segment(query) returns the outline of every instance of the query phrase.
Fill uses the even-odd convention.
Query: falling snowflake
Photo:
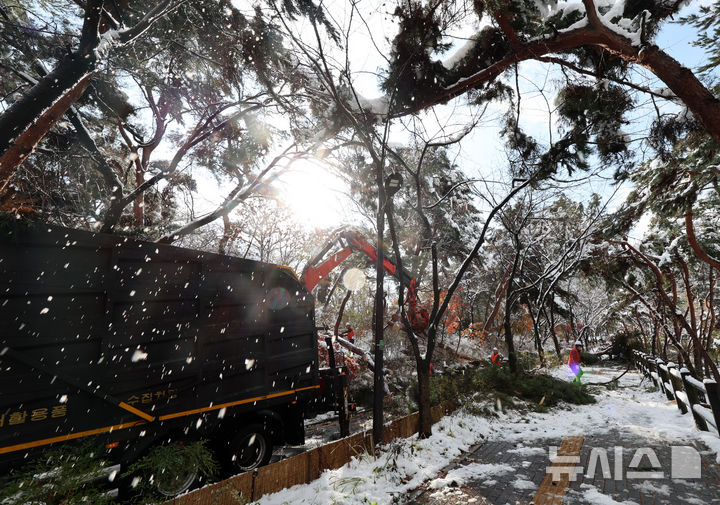
[[[131,361],[134,363],[142,360],[146,360],[148,356],[148,354],[139,349],[136,349],[133,354]]]

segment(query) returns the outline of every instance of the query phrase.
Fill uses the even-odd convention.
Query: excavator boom
[[[330,242],[310,263],[303,272],[302,279],[309,293],[335,268],[355,252],[360,252],[376,262],[378,258],[377,249],[358,232],[354,231],[344,231],[338,237],[343,248],[326,259],[321,260],[332,248],[334,241]],[[408,288],[408,316],[414,331],[423,331],[429,324],[429,315],[427,311],[418,307],[416,287],[416,279],[383,256],[383,267],[385,271],[399,280],[402,286]]]

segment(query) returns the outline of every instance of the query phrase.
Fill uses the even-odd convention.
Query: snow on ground
[[[547,451],[541,447],[526,447],[520,446],[516,448],[508,450],[509,453],[514,453],[525,456],[528,456],[540,453],[544,453]]]
[[[257,503],[261,505],[342,503],[347,505],[362,504],[389,504],[430,480],[432,487],[440,487],[454,480],[459,484],[469,477],[505,482],[507,478],[505,465],[488,465],[473,463],[450,471],[444,479],[436,477],[452,460],[483,440],[503,439],[520,443],[514,451],[528,455],[544,449],[532,444],[544,439],[620,430],[669,443],[699,439],[713,451],[720,462],[720,439],[715,435],[697,431],[690,415],[682,416],[675,405],[667,401],[660,392],[649,388],[650,383],[635,372],[629,372],[619,379],[620,388],[616,390],[601,389],[595,404],[582,406],[568,405],[546,413],[520,413],[512,411],[493,419],[475,416],[461,410],[444,418],[433,427],[433,437],[421,441],[415,437],[396,441],[382,450],[378,456],[360,454],[342,468],[323,472],[320,478],[309,484],[299,485],[261,498]],[[582,382],[605,382],[620,374],[623,370],[587,366]],[[588,486],[582,489],[585,498],[600,505],[629,504],[633,502],[617,502],[602,494],[594,487]],[[524,486],[523,475],[515,475],[512,486]],[[550,373],[563,378],[565,369],[555,369]]]
[[[587,484],[582,484],[581,486],[583,498],[591,503],[598,505],[639,505],[637,502],[628,500],[620,502],[615,500],[609,496],[603,494],[594,486]]]
[[[454,487],[465,484],[470,479],[476,479],[480,476],[487,477],[504,475],[514,472],[513,466],[502,464],[490,464],[472,463],[449,471],[445,477],[433,479],[429,484],[429,488],[436,489],[450,485],[455,482]]]
[[[512,482],[513,487],[517,489],[536,489],[537,485],[530,480],[527,479],[527,476],[520,475],[517,479]]]
[[[637,484],[633,484],[633,487],[648,494],[653,494],[657,495],[670,496],[670,488],[667,484],[657,485],[647,480],[646,480],[641,483]]]
[[[326,471],[316,480],[309,484],[299,485],[261,498],[258,503],[262,505],[279,505],[290,502],[294,505],[334,503],[353,504],[371,503],[386,504],[392,502],[393,497],[401,497],[437,475],[447,464],[489,433],[496,431],[488,420],[463,413],[456,413],[443,419],[433,427],[433,436],[425,440],[419,440],[415,437],[396,441],[384,449],[377,458],[367,454],[360,454],[349,463],[339,469]],[[488,466],[485,470],[488,476],[497,475],[501,468],[492,468]],[[457,479],[463,478],[462,472],[457,472]]]
[[[708,433],[697,430],[690,415],[683,416],[675,404],[668,401],[660,391],[652,390],[652,383],[637,372],[631,371],[619,379],[620,389],[612,390],[602,389],[600,394],[596,395],[597,403],[589,406],[567,406],[563,415],[563,424],[553,423],[550,418],[534,415],[536,426],[542,437],[553,437],[579,435],[590,432],[602,432],[616,428],[660,441],[678,441],[695,439],[703,441],[716,454],[717,460],[720,464],[720,440],[715,433]],[[624,370],[593,367],[587,367],[582,378],[583,384],[606,382],[621,374]],[[556,369],[550,373],[561,379],[566,372],[560,369]]]

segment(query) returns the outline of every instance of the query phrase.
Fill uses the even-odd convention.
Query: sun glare
[[[278,195],[280,202],[288,208],[300,223],[308,229],[337,227],[343,225],[349,216],[348,208],[352,205],[348,200],[346,183],[318,164],[301,160],[293,164],[293,169],[278,179]]]

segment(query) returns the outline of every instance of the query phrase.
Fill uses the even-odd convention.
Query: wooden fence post
[[[642,370],[642,358],[640,352],[636,350],[634,350],[631,355],[632,357],[632,361],[635,366],[641,370]]]
[[[633,355],[632,353],[634,365],[641,371],[642,371],[644,375],[647,375],[646,368],[646,366],[644,356],[640,351],[633,351]]]
[[[662,391],[666,394],[667,399],[671,401],[675,399],[672,391],[670,391],[667,387],[669,381],[667,375],[668,377],[668,372],[666,366],[662,360],[658,359],[657,362],[657,371]]]
[[[653,366],[655,369],[655,374],[657,374],[657,364],[655,356],[646,356],[647,370],[648,368],[648,374],[653,383],[654,387],[658,387],[658,383],[657,379],[653,375]]]
[[[717,383],[713,380],[706,379],[704,382],[707,394],[707,399],[711,407],[715,421],[718,432],[720,433],[720,389]]]
[[[677,372],[677,365],[673,363],[669,363],[667,366],[668,371],[667,372],[668,378],[673,390],[673,395],[677,406],[683,415],[688,412],[687,399],[687,394],[683,392],[683,382],[681,378],[673,372]]]
[[[659,370],[659,358],[653,356],[651,368],[651,373],[654,367],[654,371],[657,377],[655,379],[657,383],[656,385],[660,388],[660,389],[664,394],[664,388],[660,379]]]
[[[703,431],[709,431],[707,424],[704,418],[695,412],[693,405],[702,403],[699,397],[699,391],[687,380],[687,376],[691,376],[689,372],[686,368],[681,368],[680,373],[683,384],[689,403],[689,408],[695,421],[696,426]]]

